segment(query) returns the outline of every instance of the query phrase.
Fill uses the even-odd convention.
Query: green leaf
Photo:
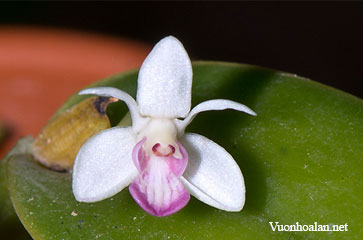
[[[21,155],[26,153],[31,154],[30,144],[33,140],[30,136],[19,141],[16,145],[0,162],[0,236],[5,239],[9,238],[14,239],[31,239],[21,223],[15,212],[9,197],[6,178],[6,166],[8,159],[12,156]]]
[[[34,239],[231,239],[360,239],[363,235],[362,215],[363,181],[363,168],[362,164],[363,148],[363,102],[356,97],[306,79],[289,74],[247,65],[212,62],[198,62],[193,65],[194,70],[193,93],[193,105],[205,100],[217,98],[225,98],[246,104],[259,115],[254,117],[230,110],[200,113],[186,131],[202,134],[224,147],[237,161],[244,175],[246,184],[246,204],[242,212],[234,213],[221,211],[208,206],[193,198],[183,210],[169,217],[159,218],[148,215],[133,201],[127,189],[107,200],[91,204],[75,202],[71,188],[71,174],[54,172],[39,165],[29,153],[10,157],[8,163],[8,186],[13,203],[21,220]],[[336,224],[348,224],[348,232],[273,232],[268,222],[278,222],[282,224]],[[115,86],[126,91],[135,96],[137,72],[129,72],[98,82],[97,86]],[[112,111],[116,111],[114,119],[115,125],[127,111],[123,103],[119,103]],[[63,111],[86,96],[73,96],[59,111]]]

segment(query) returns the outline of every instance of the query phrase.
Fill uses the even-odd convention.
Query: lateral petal
[[[245,200],[245,188],[243,176],[237,164],[229,153],[223,148],[207,138],[200,135],[187,133],[180,139],[183,146],[187,149],[189,157],[188,165],[182,177],[180,178],[185,187],[187,188],[188,192],[203,202],[211,206],[227,211],[240,211],[243,207]]]
[[[174,37],[169,36],[157,43],[140,68],[138,79],[137,102],[138,102],[141,115],[145,116],[165,118],[172,118],[185,117],[190,110],[191,104],[192,69],[190,60],[181,42]]]
[[[77,201],[82,202],[95,202],[105,199],[114,195],[130,184],[130,183],[137,175],[137,170],[134,165],[132,159],[132,150],[136,143],[136,138],[133,133],[131,127],[125,128],[115,127],[103,131],[89,139],[81,148],[76,158],[73,170],[73,180],[72,184],[73,192]]]
[[[185,129],[190,123],[198,113],[206,111],[215,110],[220,110],[231,109],[247,113],[256,116],[256,113],[253,111],[248,107],[244,105],[230,100],[222,99],[216,99],[212,100],[209,100],[201,103],[194,107],[189,114],[184,120],[176,120],[176,124],[179,132],[179,136],[183,134]]]
[[[94,88],[91,88],[82,90],[77,94],[82,95],[90,94],[94,95],[108,97],[112,97],[116,98],[125,102],[129,109],[130,114],[133,122],[133,127],[136,131],[141,128],[142,128],[143,124],[147,121],[146,119],[141,117],[139,113],[138,106],[136,102],[133,98],[132,96],[125,92],[116,88],[110,87],[98,87]]]

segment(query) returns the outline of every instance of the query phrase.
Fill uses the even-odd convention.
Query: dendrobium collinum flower
[[[183,46],[176,38],[170,36],[163,39],[155,46],[142,65],[138,77],[137,102],[128,94],[118,89],[110,87],[100,87],[83,90],[78,94],[92,94],[100,96],[113,97],[124,101],[128,106],[132,120],[132,127],[116,127],[105,130],[89,139],[81,148],[76,158],[73,170],[73,192],[77,201],[84,202],[95,202],[111,197],[129,185],[129,191],[137,203],[147,212],[155,216],[166,216],[181,210],[188,202],[191,194],[208,205],[227,211],[240,211],[244,205],[245,197],[245,189],[243,176],[238,166],[230,154],[223,148],[207,138],[193,133],[184,133],[186,127],[199,112],[210,110],[232,109],[254,115],[253,111],[244,105],[228,100],[219,99],[202,102],[190,111],[191,103],[192,69],[190,60]]]

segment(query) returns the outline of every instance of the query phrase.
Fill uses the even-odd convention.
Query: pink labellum
[[[143,147],[143,143],[146,141],[146,137],[134,146],[132,157],[139,174],[130,185],[129,190],[132,196],[138,204],[139,206],[152,215],[161,217],[175,213],[184,207],[190,199],[190,194],[188,193],[179,179],[185,170],[188,160],[188,156],[186,151],[183,146],[179,143],[178,144],[182,157],[181,159],[176,158],[167,151],[164,155],[159,153],[160,144],[155,144],[153,148],[153,153],[147,156]],[[175,148],[169,144],[170,151],[175,152]],[[159,154],[155,155],[155,150]]]
[[[175,147],[169,144],[167,147],[163,147],[159,142],[152,147],[152,152],[153,150],[154,155],[162,157],[167,157],[173,155],[175,152]]]

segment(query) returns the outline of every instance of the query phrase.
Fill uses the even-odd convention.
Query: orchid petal
[[[163,39],[155,46],[142,65],[139,73],[138,80],[137,101],[139,105],[139,110],[142,116],[146,116],[164,118],[172,118],[185,117],[190,110],[191,104],[192,69],[190,60],[182,44],[175,38],[170,36]]]
[[[245,200],[245,188],[243,176],[237,164],[229,153],[223,148],[207,138],[200,135],[187,133],[181,138],[181,142],[188,151],[189,159],[188,165],[182,177],[180,178],[187,190],[191,194],[201,201],[211,206],[227,211],[240,211],[243,207]]]
[[[184,171],[188,161],[188,156],[184,148],[179,143],[179,147],[181,150],[182,158],[178,159],[172,156],[164,157],[160,157],[153,154],[149,156],[146,154],[142,146],[146,139],[146,137],[137,143],[133,151],[133,160],[139,172],[139,174],[130,185],[129,189],[130,193],[140,207],[152,215],[161,217],[175,213],[184,207],[188,202],[190,198],[190,194],[185,189],[179,178]]]
[[[113,97],[123,101],[125,102],[129,109],[130,114],[133,122],[133,127],[136,131],[141,128],[146,120],[140,116],[138,109],[138,106],[136,102],[133,98],[132,96],[125,92],[116,88],[110,87],[96,87],[98,88],[94,88],[84,89],[77,94],[82,95],[91,94],[99,96],[109,97]]]
[[[137,175],[137,170],[134,165],[132,159],[132,150],[136,142],[135,137],[131,128],[123,128],[115,127],[101,132],[89,139],[81,148],[76,158],[73,170],[73,181],[72,185],[74,194],[77,201],[84,202],[95,202],[105,199],[114,195],[130,184],[130,183]]]
[[[244,105],[230,100],[220,99],[213,99],[215,100],[211,100],[203,102],[194,107],[189,114],[184,120],[177,120],[176,123],[179,133],[180,136],[184,133],[185,129],[190,123],[198,113],[211,110],[220,110],[231,109],[247,113],[256,116],[256,113],[253,111],[248,107]]]

